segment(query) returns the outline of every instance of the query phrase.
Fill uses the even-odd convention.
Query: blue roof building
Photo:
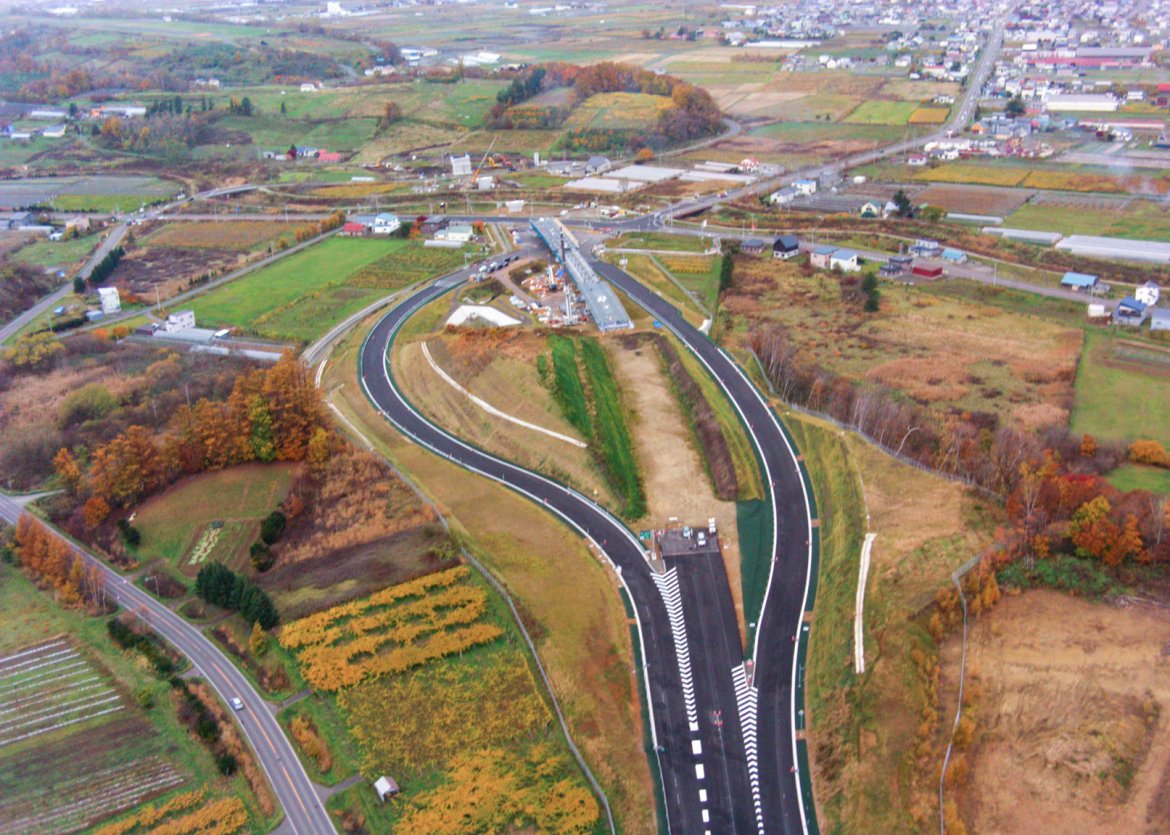
[[[967,254],[955,248],[944,248],[940,256],[945,260],[952,263],[964,263],[967,259]]]
[[[1098,283],[1099,279],[1096,275],[1084,274],[1070,271],[1065,273],[1060,283],[1062,287],[1080,291],[1089,290],[1095,288]]]

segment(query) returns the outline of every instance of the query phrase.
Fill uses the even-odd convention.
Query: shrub
[[[125,545],[129,548],[135,548],[140,544],[141,536],[140,531],[129,523],[128,520],[123,518],[118,521],[117,525],[119,533]]]
[[[285,530],[287,524],[287,520],[284,514],[280,510],[275,510],[262,521],[260,531],[260,537],[264,544],[269,545],[273,544],[278,540]]]
[[[250,548],[250,557],[252,565],[257,571],[262,573],[270,569],[275,561],[275,557],[267,545],[262,541],[255,541]]]

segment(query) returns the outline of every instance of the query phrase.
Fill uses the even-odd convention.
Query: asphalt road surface
[[[244,676],[201,631],[70,540],[62,537],[89,563],[97,566],[105,579],[107,592],[123,607],[136,613],[189,660],[202,677],[210,683],[227,705],[234,696],[243,700],[244,710],[232,712],[243,730],[285,813],[283,828],[302,835],[336,832],[331,820],[298,758],[270,708]],[[0,518],[14,526],[21,513],[21,505],[9,496],[0,493]]]

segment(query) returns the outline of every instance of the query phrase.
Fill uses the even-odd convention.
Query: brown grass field
[[[1082,339],[1081,332],[993,307],[925,295],[907,287],[883,286],[880,313],[866,316],[856,305],[843,303],[841,286],[836,276],[821,272],[806,277],[794,263],[776,264],[769,259],[742,257],[737,260],[735,285],[721,305],[732,315],[760,323],[771,321],[783,325],[791,336],[817,363],[851,379],[882,382],[935,409],[993,412],[1010,425],[1030,429],[1052,424],[1066,425],[1072,400],[1074,376]]]
[[[945,123],[950,113],[949,107],[920,107],[911,114],[908,120],[908,124],[915,125],[937,125]]]
[[[188,248],[239,251],[247,251],[282,237],[292,241],[298,229],[307,228],[307,225],[267,221],[242,221],[202,222],[170,222],[142,240],[145,245],[174,248]]]

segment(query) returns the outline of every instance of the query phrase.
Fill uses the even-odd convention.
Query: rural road
[[[300,835],[313,835],[336,832],[331,820],[298,758],[271,709],[247,679],[219,649],[198,629],[55,529],[47,525],[47,529],[70,545],[83,559],[99,568],[105,580],[107,592],[125,609],[133,612],[191,661],[194,668],[209,682],[227,705],[232,697],[240,697],[245,709],[234,714],[267,777],[285,814],[281,828]],[[0,493],[0,519],[15,526],[22,511],[20,500]]]

